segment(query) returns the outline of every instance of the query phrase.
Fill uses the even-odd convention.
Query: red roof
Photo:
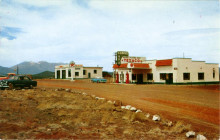
[[[113,66],[114,70],[116,68],[128,68],[128,65],[131,66],[129,68],[150,68],[149,65],[149,64],[135,63],[129,63],[131,64],[126,63],[124,64],[122,64],[118,66],[119,65],[115,64]]]
[[[123,64],[119,65],[115,64],[113,66],[114,70],[116,68],[127,68],[127,64]]]
[[[149,64],[146,64],[134,63],[134,68],[149,68]]]
[[[156,61],[156,65],[154,66],[172,66],[172,59],[167,59],[169,60],[158,60]]]

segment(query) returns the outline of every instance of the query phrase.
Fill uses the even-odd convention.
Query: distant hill
[[[23,62],[19,64],[18,63],[19,74],[37,74],[45,71],[49,71],[54,72],[55,70],[55,66],[58,65],[62,65],[67,63],[49,63],[45,61],[34,62],[30,62],[26,61],[24,62]],[[12,69],[16,69],[17,67],[17,65],[16,65],[12,67],[10,68]]]
[[[6,75],[8,73],[15,73],[15,71],[13,69],[5,67],[0,66],[0,75]]]
[[[48,71],[44,71],[44,72],[37,74],[32,75],[32,78],[35,79],[54,79],[55,77],[55,72]]]

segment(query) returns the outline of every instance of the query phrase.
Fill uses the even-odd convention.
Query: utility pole
[[[17,67],[17,76],[19,73],[18,64]]]

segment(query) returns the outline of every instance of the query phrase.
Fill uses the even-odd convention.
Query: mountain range
[[[18,73],[15,71],[17,68],[18,65],[18,70],[19,74],[37,74],[45,71],[49,71],[54,72],[55,70],[55,66],[58,65],[63,65],[68,63],[49,63],[45,61],[33,62],[26,61],[24,62],[23,62],[14,66],[10,67],[9,68],[0,66],[0,75],[6,75],[8,73]]]

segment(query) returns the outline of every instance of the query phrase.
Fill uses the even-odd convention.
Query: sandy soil
[[[64,138],[77,138],[82,139],[89,138],[95,139],[99,138],[108,139],[122,138],[131,139],[185,139],[185,133],[190,130],[194,131],[198,134],[202,134],[209,139],[219,138],[219,90],[218,86],[195,86],[139,85],[129,85],[103,84],[91,83],[87,80],[81,80],[73,82],[60,80],[38,80],[38,89],[14,90],[10,90],[0,91],[0,138],[12,139],[17,138],[21,139],[28,138],[38,139],[41,138],[51,139]],[[107,100],[116,101],[121,101],[123,105],[131,105],[143,111],[142,113],[137,113],[123,109],[119,105],[115,105]],[[159,114],[162,120],[158,122],[151,121],[154,114]],[[56,90],[61,87],[71,89],[71,92]],[[107,98],[104,100],[100,100],[96,99],[97,96]],[[145,116],[150,112],[150,117]],[[172,120],[172,125],[169,124]]]
[[[152,120],[152,116],[146,118],[146,113],[142,112],[137,113],[133,111],[122,109],[120,105],[113,104],[113,103],[104,99],[96,99],[96,96],[85,95],[75,91],[57,91],[49,89],[34,89],[30,90],[6,90],[1,92],[0,97],[0,138],[3,139],[58,139],[62,138],[75,139],[130,139],[186,139],[185,133],[191,129],[191,125],[180,121],[173,122],[170,126],[170,121],[162,118],[160,122],[155,122]],[[209,137],[213,137],[213,135],[206,135]],[[204,134],[204,132],[200,132],[200,134]]]

